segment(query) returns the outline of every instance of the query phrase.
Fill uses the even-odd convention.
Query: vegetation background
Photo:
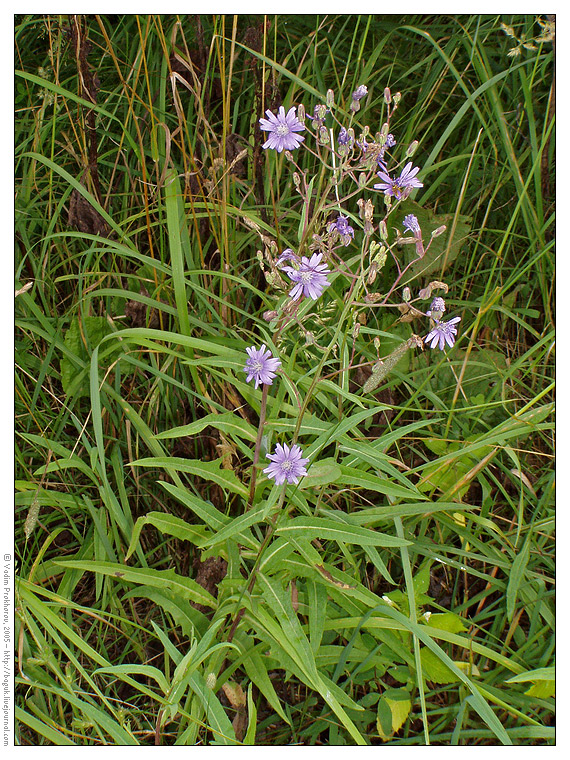
[[[554,21],[546,16],[311,15],[304,16],[24,15],[16,16],[16,363],[17,743],[24,745],[554,744],[554,472],[553,468],[555,112]],[[244,512],[261,394],[243,381],[244,347],[272,339],[262,314],[276,303],[255,256],[261,241],[253,222],[282,249],[295,241],[301,210],[284,156],[263,152],[258,120],[265,110],[304,103],[309,114],[330,87],[342,109],[359,83],[369,87],[358,120],[380,129],[385,86],[403,97],[392,128],[402,146],[419,140],[414,160],[422,168],[423,190],[414,200],[448,232],[428,278],[449,284],[448,308],[462,317],[459,341],[451,352],[409,352],[373,393],[362,394],[366,371],[336,372],[352,346],[349,328],[325,366],[329,379],[316,390],[300,435],[319,465],[290,496],[288,506],[273,527],[268,482],[261,479],[259,507]],[[307,393],[319,354],[299,333],[289,332],[282,349],[289,381],[275,388],[268,407],[268,427],[277,438],[296,427],[295,387]],[[372,337],[380,335],[383,357],[410,332],[388,313],[371,315],[359,334],[355,352],[370,364],[375,358]],[[341,296],[331,296],[316,325],[325,342],[333,334]]]

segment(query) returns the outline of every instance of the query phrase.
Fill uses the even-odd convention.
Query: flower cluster
[[[339,215],[335,221],[329,224],[329,232],[336,232],[341,238],[344,246],[348,245],[354,237],[354,228],[348,224],[348,218],[341,215]]]
[[[291,107],[287,112],[281,105],[276,114],[266,110],[266,117],[259,120],[260,129],[268,134],[262,148],[275,150],[279,153],[300,148],[304,140],[305,118],[310,132],[315,134],[320,156],[320,146],[332,144],[335,202],[333,207],[340,210],[354,193],[348,193],[342,200],[338,190],[349,176],[362,188],[368,185],[370,176],[376,173],[379,179],[372,187],[389,199],[405,201],[414,189],[424,187],[418,176],[421,168],[409,160],[397,174],[388,168],[388,151],[398,143],[389,129],[391,117],[401,98],[400,92],[392,96],[388,88],[383,92],[388,114],[381,131],[372,137],[366,125],[356,139],[352,121],[368,92],[366,85],[360,85],[351,93],[350,122],[344,127],[334,116],[334,91],[327,91],[326,103],[316,105],[311,116],[305,116],[305,107]],[[274,264],[274,255],[267,254],[272,266],[281,270],[291,280],[289,314],[296,309],[294,302],[304,298],[318,300],[330,284],[328,262],[334,261],[335,247],[349,245],[356,236],[349,216],[338,212],[326,224],[327,234],[321,234],[305,221],[304,231],[309,232],[302,240],[309,252],[308,256],[297,255],[291,248],[285,249]],[[269,465],[262,471],[278,485],[295,484],[306,474],[309,461],[298,444],[276,444],[273,454],[268,454]],[[455,346],[459,316],[445,322],[441,321],[446,310],[443,298],[434,297],[426,314],[430,319],[431,329],[423,340],[431,349]],[[259,350],[253,346],[247,349],[248,358],[244,368],[247,382],[255,381],[255,387],[271,385],[282,364],[263,344]],[[397,236],[402,243],[415,245],[417,260],[423,257],[430,244],[424,246],[421,226],[417,217],[410,212],[403,218],[403,229],[414,238]],[[380,236],[385,244],[370,243],[371,258],[370,271],[381,268],[385,262],[388,233],[386,219],[391,207],[390,201],[386,200],[388,211],[380,223]],[[364,239],[373,234],[374,207],[370,199],[358,199]],[[306,176],[289,153],[285,156],[295,164],[296,170],[293,175],[295,186],[309,209],[312,200]],[[330,213],[331,205],[328,196],[320,207],[323,214]],[[407,268],[398,266],[398,278],[388,293],[391,294]],[[418,144],[415,140],[406,151],[407,158],[411,157]],[[334,131],[328,127],[335,119],[338,126],[335,151]],[[405,288],[403,297],[406,304],[411,298],[409,288]],[[268,320],[277,317],[277,311],[263,314]],[[443,226],[431,234],[432,239],[443,231]],[[419,336],[414,336],[417,345],[422,345]],[[412,317],[422,313],[415,309]],[[424,297],[430,297],[431,286]],[[312,241],[306,241],[312,232]],[[369,275],[367,282],[374,282]]]

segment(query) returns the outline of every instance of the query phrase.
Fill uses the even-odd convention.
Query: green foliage
[[[553,28],[545,17],[391,15],[263,16],[98,15],[66,17],[46,14],[16,16],[16,351],[17,743],[28,746],[443,745],[553,745],[554,675],[553,272],[554,190]],[[377,165],[366,156],[352,177],[330,151],[330,134],[342,121],[372,139],[385,122],[398,140],[389,160],[421,166],[422,190],[391,208],[373,187]],[[354,242],[329,246],[335,271],[323,298],[290,304],[287,275],[272,264],[287,246],[306,256],[328,242],[328,225],[342,210],[355,230]],[[257,122],[265,109],[325,103],[328,88],[335,92],[324,135],[288,157],[262,149]],[[262,471],[276,442],[298,441],[310,463],[300,483],[279,487]],[[431,297],[444,294],[449,317],[461,316],[457,345],[443,352],[423,346]],[[245,348],[264,343],[283,365],[272,385],[256,389],[244,379]],[[412,212],[420,222],[427,251],[419,257],[413,241],[402,242],[403,218]],[[356,198],[373,198],[371,236]],[[358,111],[351,110],[351,93],[360,83],[369,86]]]

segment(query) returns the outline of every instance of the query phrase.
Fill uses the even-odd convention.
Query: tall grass
[[[16,368],[17,738],[20,745],[554,744],[554,510],[553,431],[554,345],[554,101],[553,42],[535,16],[44,16],[16,17],[16,291],[16,335]],[[371,394],[361,392],[367,376],[348,365],[375,362],[374,336],[385,358],[403,336],[397,312],[371,309],[356,335],[335,282],[317,320],[301,309],[318,348],[298,329],[285,330],[279,347],[284,373],[267,398],[266,448],[298,434],[313,465],[306,480],[281,494],[259,475],[252,509],[246,509],[262,395],[244,380],[245,346],[274,343],[275,331],[263,316],[277,301],[260,268],[257,249],[296,247],[304,210],[285,157],[263,150],[258,121],[266,109],[305,103],[308,115],[331,87],[339,110],[348,115],[351,91],[364,82],[369,88],[357,120],[376,131],[385,119],[384,87],[403,94],[391,128],[402,146],[416,140],[424,187],[414,199],[448,229],[440,256],[420,282],[445,279],[448,309],[462,316],[459,340],[451,352],[409,352]],[[313,158],[300,150],[294,159],[307,171]]]

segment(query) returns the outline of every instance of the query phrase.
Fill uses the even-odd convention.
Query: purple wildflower
[[[340,235],[345,246],[349,244],[354,237],[354,229],[350,226],[346,217],[339,215],[336,220],[336,221],[329,224],[329,232],[336,232]]]
[[[364,85],[360,85],[352,94],[352,99],[356,101],[358,101],[365,97],[368,93],[368,91],[367,86]]]
[[[384,181],[374,185],[374,189],[383,190],[386,196],[393,196],[400,200],[406,198],[413,188],[423,187],[423,183],[418,180],[416,176],[420,169],[417,167],[412,168],[413,164],[409,162],[402,171],[399,178],[393,179],[384,171],[378,172],[378,176]]]
[[[430,306],[430,310],[425,313],[430,316],[435,312],[441,315],[445,312],[446,308],[445,307],[445,302],[443,298],[439,297],[434,297]]]
[[[296,444],[290,447],[286,444],[276,444],[275,453],[268,455],[268,459],[271,460],[271,464],[262,471],[275,480],[277,485],[281,485],[286,481],[289,483],[298,483],[299,479],[307,474],[305,466],[310,461],[306,458],[302,458],[302,449]]]
[[[264,343],[258,350],[254,346],[246,348],[248,358],[245,365],[244,370],[248,375],[245,381],[249,382],[254,378],[256,390],[261,384],[271,385],[277,371],[281,365],[281,361],[277,358],[274,358],[269,350],[267,350]]]
[[[301,263],[298,270],[292,267],[283,267],[283,270],[290,278],[296,284],[289,294],[292,299],[296,300],[302,295],[316,300],[322,295],[324,288],[330,285],[327,276],[329,270],[326,263],[321,263],[323,253],[313,254],[310,259],[303,256],[301,259]]]
[[[385,147],[387,148],[391,148],[395,146],[396,144],[396,140],[392,134],[391,133],[387,135],[385,143]]]
[[[304,131],[305,127],[295,115],[296,107],[292,107],[286,114],[283,106],[280,107],[276,116],[269,110],[266,111],[267,119],[261,118],[259,121],[260,125],[260,129],[270,133],[267,140],[262,147],[265,149],[269,148],[274,149],[281,153],[284,150],[292,150],[299,147],[304,137],[295,133]]]
[[[403,227],[414,235],[421,234],[421,229],[417,218],[414,214],[409,214],[404,218],[403,223]]]
[[[461,319],[460,317],[455,317],[447,322],[438,322],[426,337],[424,341],[431,345],[432,349],[437,347],[441,350],[443,350],[446,342],[451,347],[453,347],[457,333],[457,330],[455,326]]]

